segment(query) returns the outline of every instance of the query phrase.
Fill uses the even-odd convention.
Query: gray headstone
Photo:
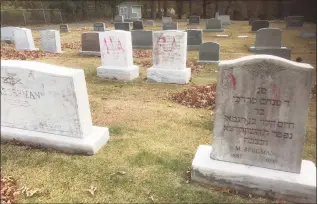
[[[313,67],[309,64],[297,63],[273,56],[265,55],[256,55],[242,58],[239,60],[233,60],[220,63],[218,68],[219,78],[216,93],[216,108],[214,121],[213,142],[211,154],[212,159],[284,171],[300,174],[303,148],[306,133],[306,127],[308,112],[308,108],[312,83],[311,84]]]
[[[69,32],[69,29],[68,24],[61,24],[60,27],[60,33]]]
[[[222,24],[223,25],[227,25],[231,24],[230,15],[219,15],[217,18],[221,20]]]
[[[155,24],[154,20],[146,20],[145,23],[146,26],[155,26]]]
[[[161,29],[166,30],[178,30],[178,23],[174,23],[172,22],[170,23],[165,23],[163,24],[163,28]]]
[[[253,53],[258,54],[267,55],[271,55],[283,58],[289,60],[291,59],[291,50],[289,48],[283,47],[281,48],[273,48],[259,49],[255,49],[253,52]]]
[[[274,28],[262,28],[264,29],[259,29],[256,33],[256,38],[255,47],[258,48],[281,48],[282,32],[280,29]]]
[[[251,31],[256,31],[263,28],[268,28],[269,26],[269,21],[265,20],[254,20],[252,24],[252,27]]]
[[[134,21],[133,24],[133,30],[143,30],[144,29],[143,22],[144,21]]]
[[[105,31],[105,23],[99,22],[95,23],[94,24],[94,31]]]
[[[186,30],[187,34],[187,48],[190,49],[199,49],[199,48],[202,43],[202,30],[196,30],[192,29],[194,30]]]
[[[303,27],[304,20],[304,16],[289,16],[286,18],[287,26],[288,28],[299,27]]]
[[[302,34],[301,32],[301,37],[304,38],[316,38],[317,34],[316,32],[303,32]]]
[[[258,20],[260,20],[260,18],[250,18],[249,21],[249,25],[252,25],[253,21]]]
[[[189,19],[189,24],[200,24],[200,16],[190,16]]]
[[[82,51],[89,51],[100,52],[99,35],[99,33],[97,32],[86,32],[82,33]]]
[[[130,23],[126,22],[122,23],[117,23],[113,24],[115,25],[115,30],[119,30],[130,31]]]
[[[219,16],[219,12],[216,12],[215,14],[215,18],[218,18]]]
[[[138,14],[133,12],[134,13],[131,13],[130,17],[133,18],[138,18]]]
[[[198,62],[210,63],[214,63],[219,62],[220,56],[220,47],[218,43],[210,42],[205,42],[200,45],[199,52],[199,58]]]
[[[225,30],[222,27],[222,23],[220,19],[212,18],[213,19],[208,19],[206,25],[206,29],[203,31],[210,32],[222,32]]]
[[[133,48],[147,48],[151,49],[153,44],[152,37],[153,31],[136,30],[132,30],[131,32],[132,38],[132,44]]]
[[[131,23],[135,20],[129,19],[124,19],[124,22],[127,22]]]
[[[122,15],[116,15],[114,19],[114,23],[117,22],[124,22],[124,19]]]
[[[170,17],[162,17],[162,24],[171,23],[172,23],[172,18]]]

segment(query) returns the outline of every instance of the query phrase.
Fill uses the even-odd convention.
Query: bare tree
[[[203,0],[202,7],[203,5],[203,18],[206,18],[207,6],[208,5],[213,2],[211,1],[213,0]]]
[[[183,0],[176,0],[176,4],[177,8],[178,18],[181,19],[182,18],[183,8],[183,2],[184,4]]]
[[[232,0],[229,0],[229,4],[227,6],[225,11],[225,15],[229,13],[228,12],[231,6],[232,2]]]
[[[167,16],[167,9],[168,5],[167,4],[167,0],[164,0],[164,16]]]
[[[152,0],[151,9],[151,18],[154,19],[156,18],[156,10],[155,12],[156,9],[155,0]]]
[[[193,15],[192,14],[192,0],[188,0],[189,8],[189,16]]]

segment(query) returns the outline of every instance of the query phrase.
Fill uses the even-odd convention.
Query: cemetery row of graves
[[[1,44],[1,149],[2,169],[7,177],[1,179],[2,187],[6,183],[5,194],[9,200],[32,202],[250,202],[283,202],[316,203],[316,118],[316,100],[311,96],[315,70],[315,33],[310,31],[314,25],[305,24],[302,17],[286,17],[286,24],[253,19],[248,22],[232,22],[229,17],[218,15],[205,21],[195,16],[190,17],[188,22],[174,22],[168,17],[163,17],[162,21],[115,18],[113,26],[108,28],[103,22],[93,23],[91,31],[72,28],[68,25],[60,25],[59,30],[10,27],[1,27],[1,40],[12,44]],[[80,41],[80,46],[65,46]]]

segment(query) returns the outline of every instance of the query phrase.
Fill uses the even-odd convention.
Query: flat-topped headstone
[[[189,25],[194,24],[200,24],[200,16],[189,16],[189,20],[188,24],[191,24]]]
[[[100,49],[99,36],[99,32],[86,32],[82,33],[81,37],[82,49],[81,47],[80,53],[81,55],[92,56],[100,56]]]
[[[1,41],[5,41],[8,42],[13,43],[14,39],[14,30],[20,27],[1,27]]]
[[[269,26],[269,21],[267,20],[255,20],[252,22],[252,26],[251,31],[256,31],[263,28],[268,28]]]
[[[60,33],[69,32],[69,29],[68,24],[61,24],[60,27]]]
[[[178,22],[174,23],[172,22],[170,23],[164,23],[162,29],[163,30],[178,30]]]
[[[16,50],[22,50],[31,51],[38,50],[38,48],[35,48],[34,41],[32,36],[32,32],[30,29],[26,28],[16,28],[14,31],[14,39]]]
[[[116,15],[114,19],[114,23],[123,22],[124,22],[124,17],[121,15]]]
[[[172,23],[172,18],[170,17],[162,17],[162,24],[171,23]]]
[[[222,24],[223,25],[227,25],[231,24],[230,15],[219,15],[217,18],[221,20]]]
[[[136,30],[132,30],[131,32],[132,38],[132,47],[135,48],[151,49],[152,47],[152,36],[153,31]]]
[[[137,20],[139,21],[134,21],[133,24],[133,30],[143,30],[144,29],[143,22],[144,21],[141,21]]]
[[[62,53],[60,36],[60,32],[55,30],[42,30],[41,32],[40,30],[41,42],[42,46],[42,50],[46,52],[58,53]]]
[[[200,45],[199,52],[199,58],[198,62],[203,63],[219,63],[220,57],[220,46],[218,43],[210,42],[205,42]]]
[[[94,31],[105,31],[105,23],[100,22],[96,22],[95,24],[94,22]]]
[[[187,32],[182,31],[170,30],[165,31],[157,31],[153,32],[153,53],[152,51],[153,66],[147,70],[147,80],[152,81],[166,83],[184,84],[188,83],[191,77],[191,69],[186,67],[187,45]]]
[[[130,23],[128,22],[124,22],[122,23],[117,23],[113,24],[115,25],[115,30],[117,30],[130,31]]]
[[[260,20],[260,18],[250,18],[249,21],[249,25],[253,25],[251,24],[256,20]]]
[[[155,26],[155,24],[154,20],[146,20],[145,23],[146,26]]]
[[[289,16],[286,18],[287,28],[292,28],[303,27],[304,20],[304,16]]]
[[[202,30],[198,29],[194,29],[190,30],[186,30],[187,34],[187,49],[199,49],[201,44],[202,44],[202,38],[203,38],[202,34]]]
[[[210,19],[208,19],[206,24],[206,28],[202,31],[207,32],[222,32],[225,30],[222,27],[222,23],[220,19],[214,18]]]
[[[72,69],[33,61],[17,60],[1,60],[1,140],[15,140],[27,144],[35,145],[57,149],[65,152],[90,154],[95,154],[109,139],[108,129],[100,127],[93,126],[92,123],[84,72],[82,69]]]
[[[99,33],[99,37],[100,45],[102,66],[97,68],[97,76],[101,78],[115,79],[120,80],[132,80],[139,77],[139,67],[133,64],[133,60],[132,39],[131,32],[127,31],[115,30],[107,31]]]
[[[317,34],[316,32],[302,32],[301,35],[301,37],[306,39],[309,38],[316,38]]]
[[[191,175],[192,180],[224,188],[230,188],[243,193],[302,203],[316,202],[316,168],[313,162],[302,160],[302,155],[306,131],[313,67],[308,64],[299,63],[269,55],[257,55],[244,57],[234,60],[223,61],[218,64],[218,77],[216,93],[216,108],[214,112],[213,146],[201,145],[198,150],[193,161]]]

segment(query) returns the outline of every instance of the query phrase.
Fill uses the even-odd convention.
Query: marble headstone
[[[178,30],[178,22],[174,23],[172,22],[168,23],[164,23],[163,26],[162,30]]]
[[[186,30],[187,34],[187,49],[199,49],[199,48],[202,43],[202,38],[203,38],[202,34],[202,30],[197,29],[194,29],[190,30]]]
[[[16,28],[14,31],[14,39],[16,50],[22,50],[31,51],[38,50],[38,48],[35,48],[34,42],[31,29],[25,28]]]
[[[69,32],[69,29],[68,24],[61,24],[60,27],[60,33]]]
[[[113,24],[115,25],[115,30],[117,30],[130,31],[130,23],[128,22],[124,22],[122,23],[117,23]]]
[[[198,62],[203,63],[218,63],[220,58],[220,46],[218,43],[210,42],[205,42],[200,45],[199,52],[199,58]]]
[[[42,50],[46,52],[58,53],[62,53],[60,36],[60,32],[55,30],[42,30],[41,32],[40,30],[41,42],[42,46]]]
[[[222,23],[220,19],[214,18],[210,19],[208,19],[206,25],[206,29],[202,30],[205,32],[222,32],[225,30],[222,27]]]
[[[143,30],[144,29],[143,22],[144,21],[134,21],[133,24],[133,30]]]
[[[1,41],[4,41],[12,43],[14,40],[14,30],[20,27],[1,27]]]
[[[95,23],[94,24],[94,31],[105,31],[105,23],[99,22]]]
[[[33,61],[17,60],[1,60],[1,140],[15,140],[27,144],[35,145],[57,149],[64,152],[90,154],[94,154],[108,141],[109,137],[108,128],[97,127],[92,125],[90,109],[84,73],[83,69],[72,69]]]
[[[222,24],[223,25],[227,25],[231,24],[230,15],[219,15],[217,18],[221,20]]]
[[[132,40],[132,44],[133,48],[137,48],[150,49],[152,48],[152,36],[153,31],[137,30],[132,30],[131,32]]]
[[[268,28],[269,26],[269,21],[265,20],[255,20],[252,22],[252,26],[251,31],[256,31],[263,28]]]
[[[81,47],[80,53],[81,55],[92,56],[100,56],[100,49],[99,36],[99,32],[84,32],[81,37],[82,45],[82,49]]]

